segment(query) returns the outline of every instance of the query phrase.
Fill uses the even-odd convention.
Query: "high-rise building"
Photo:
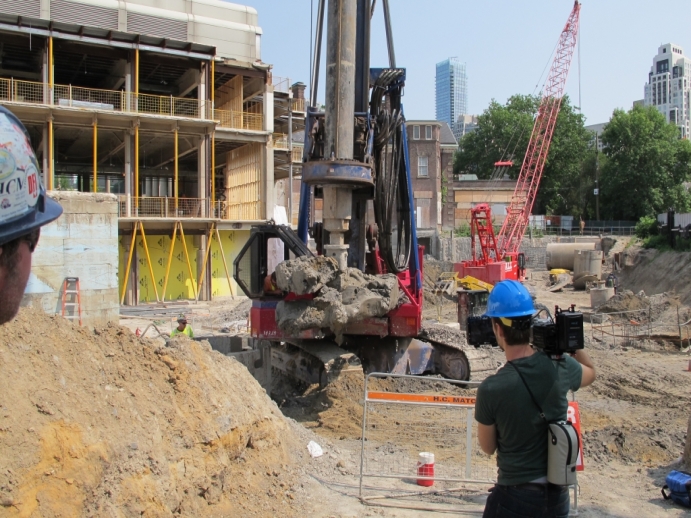
[[[659,47],[658,53],[653,59],[653,64],[649,73],[649,80],[645,86],[645,92],[644,105],[649,106],[655,106],[661,113],[665,115],[668,121],[677,125],[680,129],[680,136],[688,139],[690,128],[690,116],[689,112],[691,101],[691,59],[684,56],[683,49],[678,45],[669,43]]]
[[[457,141],[461,139],[465,135],[474,131],[478,128],[478,117],[475,115],[459,115],[453,127],[453,133]]]
[[[466,65],[458,60],[458,58],[453,57],[436,64],[436,120],[445,122],[453,129],[459,116],[467,113],[467,84]]]

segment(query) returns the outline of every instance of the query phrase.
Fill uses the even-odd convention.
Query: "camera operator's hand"
[[[584,349],[580,349],[573,353],[572,357],[582,365],[582,371],[581,388],[589,385],[596,379],[596,374],[594,366],[586,351]]]

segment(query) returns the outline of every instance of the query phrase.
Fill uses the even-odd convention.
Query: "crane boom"
[[[507,216],[498,235],[499,257],[516,256],[528,225],[540,181],[548,154],[562,100],[566,82],[577,40],[581,4],[576,0],[572,11],[561,34],[556,54],[547,79],[529,143],[522,165],[516,187],[507,211]]]

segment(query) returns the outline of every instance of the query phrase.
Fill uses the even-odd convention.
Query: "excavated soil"
[[[166,347],[139,340],[129,330],[116,325],[92,330],[75,327],[64,319],[26,307],[14,321],[4,326],[0,339],[0,512],[6,516],[158,516],[303,515],[291,487],[299,474],[295,466],[299,446],[297,433],[242,365],[210,349],[209,345],[180,338]]]
[[[640,250],[633,248],[625,251],[628,266],[624,268],[620,275],[620,280],[622,287],[636,293],[642,290],[648,295],[666,292],[675,292],[684,304],[691,305],[691,252],[659,252],[655,250]]]

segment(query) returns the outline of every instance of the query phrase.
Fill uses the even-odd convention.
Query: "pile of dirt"
[[[620,274],[620,280],[622,287],[637,293],[642,290],[649,294],[656,294],[664,292],[674,292],[679,296],[682,303],[691,305],[691,252],[660,252],[656,250],[634,250],[623,252],[628,255],[625,260],[627,265]]]
[[[180,338],[167,347],[139,340],[128,329],[112,324],[94,331],[76,327],[58,316],[49,316],[36,309],[23,308],[16,320],[4,326],[0,341],[0,448],[3,453],[0,469],[0,503],[8,516],[194,516],[265,515],[302,515],[290,488],[300,471],[291,452],[305,449],[295,429],[241,364],[210,349],[209,344]]]
[[[644,293],[635,294],[629,290],[624,290],[623,292],[619,293],[597,308],[598,313],[613,313],[629,311],[635,311],[647,309],[650,307],[650,300],[646,297]]]

